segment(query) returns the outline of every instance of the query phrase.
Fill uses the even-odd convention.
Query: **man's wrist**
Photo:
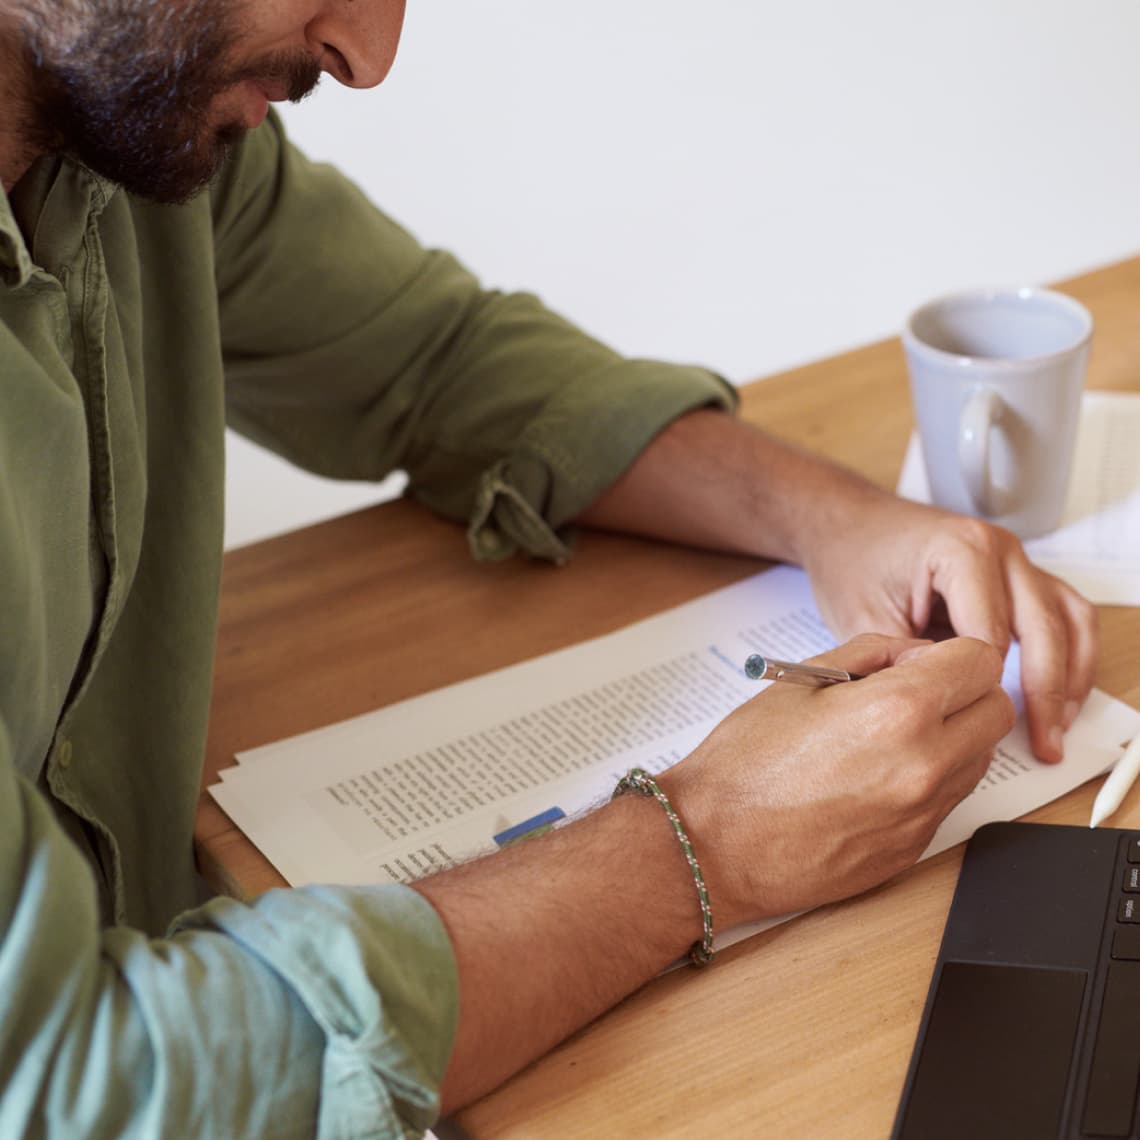
[[[693,879],[702,921],[702,937],[689,948],[688,956],[693,965],[706,966],[714,956],[714,928],[708,891],[700,863],[695,854],[692,843],[674,807],[662,788],[649,772],[640,768],[632,768],[618,783],[614,793],[614,798],[627,793],[633,793],[651,796],[658,803],[673,829]]]

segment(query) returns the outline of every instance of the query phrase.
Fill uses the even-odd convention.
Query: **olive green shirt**
[[[411,496],[467,525],[476,555],[498,558],[518,549],[559,561],[567,555],[563,527],[625,468],[665,422],[700,404],[731,405],[731,389],[706,371],[622,359],[547,311],[531,296],[487,292],[448,254],[426,251],[332,169],[309,163],[286,143],[273,116],[236,151],[209,191],[182,207],[142,203],[68,160],[41,159],[0,207],[0,1136],[280,1137],[417,1135],[432,1123],[457,1016],[457,979],[449,941],[436,914],[412,889],[323,887],[271,892],[250,905],[222,898],[197,906],[191,842],[209,702],[222,536],[225,422],[315,472],[359,480],[407,470]]]

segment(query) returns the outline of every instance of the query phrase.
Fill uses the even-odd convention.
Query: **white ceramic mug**
[[[905,325],[902,338],[908,366],[911,391],[933,501],[940,506],[986,519],[1029,539],[1055,529],[1064,511],[1093,322],[1085,306],[1061,293],[1040,287],[968,291],[933,300],[915,311]]]

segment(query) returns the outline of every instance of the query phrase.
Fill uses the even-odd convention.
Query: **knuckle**
[[[936,765],[924,763],[917,763],[906,766],[892,786],[894,808],[913,826],[920,815],[924,815],[931,801],[938,796],[942,786],[942,775]]]
[[[971,773],[971,786],[975,785],[985,774],[994,760],[997,742],[996,739],[993,745],[978,752],[970,758],[967,768]],[[1014,716],[1010,715],[1009,728],[1013,725]]]
[[[987,672],[996,679],[1001,677],[1004,666],[1004,657],[1001,651],[992,643],[979,638],[963,637],[962,641],[970,646],[976,658],[973,669],[978,672]]]
[[[979,519],[963,516],[958,522],[956,534],[959,541],[984,557],[989,558],[1004,552],[1008,545],[1010,537],[1008,533]]]
[[[1064,615],[1056,607],[1047,607],[1040,615],[1038,620],[1046,637],[1052,642],[1066,642],[1068,638],[1067,624]]]
[[[1004,690],[998,689],[998,697],[1000,713],[1001,738],[1013,729],[1017,718],[1017,710],[1012,698]],[[985,762],[987,766],[992,758],[992,753],[986,753]]]
[[[1095,630],[1099,625],[1099,612],[1096,606],[1083,596],[1078,594],[1072,603],[1075,617],[1078,624]]]
[[[919,733],[930,723],[931,712],[928,707],[933,703],[931,695],[919,686],[901,684],[893,687],[880,698],[876,712],[876,718],[880,727],[896,737],[909,738]]]
[[[915,776],[913,789],[915,806],[924,809],[928,809],[930,804],[940,796],[943,784],[943,773],[931,764],[922,768]]]
[[[1003,707],[1005,714],[1002,720],[1002,736],[1009,734],[1013,731],[1013,725],[1017,725],[1017,709],[1013,707],[1013,701],[1007,701]],[[987,766],[992,757],[987,757],[986,762]]]
[[[1047,702],[1059,704],[1067,698],[1066,681],[1065,676],[1052,676],[1047,678],[1037,677],[1026,679],[1023,684],[1023,691],[1027,700],[1036,704]]]

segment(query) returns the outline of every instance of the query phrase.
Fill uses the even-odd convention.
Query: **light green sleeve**
[[[569,553],[559,532],[623,472],[666,423],[696,406],[735,406],[733,388],[707,370],[623,358],[546,309],[534,296],[487,291],[449,254],[424,249],[335,170],[309,162],[284,140],[273,118],[246,143],[213,191],[218,277],[226,367],[228,415],[232,426],[307,468],[332,477],[379,479],[396,468],[408,471],[411,495],[451,518],[467,521],[476,555],[499,558],[519,548],[560,561]]]
[[[166,939],[149,939],[127,928],[100,928],[91,869],[60,828],[42,795],[13,769],[5,731],[0,727],[0,1137],[121,1138],[389,1138],[420,1136],[437,1116],[437,1089],[449,1054],[457,1011],[456,969],[441,922],[422,898],[408,888],[319,888],[271,892],[251,906],[220,899],[182,917]]]

